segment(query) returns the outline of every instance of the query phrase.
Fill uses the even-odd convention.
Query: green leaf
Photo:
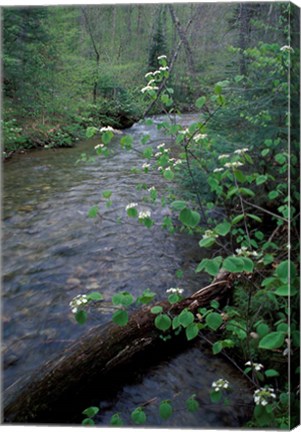
[[[181,300],[182,298],[179,294],[175,293],[173,293],[168,296],[168,300],[170,304],[174,304]]]
[[[137,407],[131,414],[131,417],[132,421],[136,424],[144,424],[146,421],[146,416],[142,408],[141,407]]]
[[[215,232],[220,235],[223,236],[227,235],[230,232],[231,228],[231,224],[227,222],[223,222],[223,223],[218,224],[214,229]]]
[[[276,190],[269,192],[268,197],[270,200],[276,199],[279,195],[279,192]]]
[[[155,306],[151,308],[150,311],[153,314],[158,314],[162,312],[163,311],[163,307],[161,306]]]
[[[143,136],[141,140],[141,143],[144,145],[148,142],[151,137],[149,134],[147,134]]]
[[[127,210],[127,214],[129,217],[133,217],[133,218],[138,216],[138,212],[136,208],[134,207],[129,208]]]
[[[168,315],[164,314],[159,314],[155,319],[155,324],[156,328],[162,331],[164,331],[168,330],[171,326],[172,321],[171,320]]]
[[[228,257],[224,260],[223,264],[223,268],[228,271],[234,273],[238,273],[243,271],[244,269],[244,264],[245,266],[243,259],[238,257]]]
[[[180,221],[185,225],[189,227],[195,227],[199,223],[201,218],[200,217],[199,213],[195,211],[193,211],[187,208],[185,208],[181,210],[179,217]]]
[[[112,131],[106,131],[102,133],[102,140],[105,145],[109,144],[112,139],[114,135]]]
[[[185,332],[188,341],[189,341],[193,339],[198,336],[199,330],[198,325],[195,323],[191,323],[186,327]]]
[[[179,211],[184,210],[182,209],[186,208],[186,202],[184,201],[176,200],[171,203],[171,206],[174,210]]]
[[[222,397],[222,393],[219,389],[218,391],[211,391],[210,394],[210,398],[213,403],[217,403],[221,401]]]
[[[89,425],[94,426],[95,424],[95,423],[91,418],[87,418],[82,421],[82,425],[86,425],[84,426]]]
[[[186,406],[188,411],[194,413],[192,412],[196,412],[199,408],[199,404],[197,400],[195,399],[196,395],[191,395],[186,401]]]
[[[215,309],[218,309],[220,305],[219,303],[220,302],[216,300],[212,300],[210,303],[210,306]]]
[[[174,176],[174,175],[173,171],[169,168],[168,167],[165,171],[164,169],[163,175],[165,179],[170,181],[173,180]]]
[[[119,413],[115,413],[111,418],[110,423],[111,426],[123,426],[123,424],[124,424],[122,419]]]
[[[288,284],[287,284],[277,287],[277,288],[274,292],[276,295],[285,297],[288,296],[292,296],[296,295],[298,291],[295,288],[291,287],[290,288]]]
[[[287,261],[284,261],[278,265],[275,272],[278,277],[281,281],[286,282],[288,281],[289,274],[290,272],[290,278],[291,280],[295,278],[297,273],[295,265],[289,260],[285,260]]]
[[[245,257],[240,258],[243,260],[244,264],[244,266],[243,271],[247,272],[252,273],[254,269],[254,265],[253,261],[249,258]]]
[[[102,194],[103,198],[108,199],[111,197],[112,193],[112,191],[103,191]]]
[[[268,176],[266,175],[260,175],[256,177],[256,185],[260,185],[264,183],[268,180]]]
[[[178,317],[179,319],[180,324],[185,328],[189,326],[190,324],[194,322],[194,317],[193,313],[192,313],[186,309],[185,309],[183,310],[182,310]]]
[[[268,377],[274,377],[279,376],[279,375],[278,371],[277,371],[273,369],[269,369],[265,371],[264,374]]]
[[[91,406],[93,407],[90,407],[86,409],[81,413],[85,415],[88,417],[94,417],[97,413],[98,415],[99,409],[98,407]]]
[[[160,417],[164,420],[166,420],[172,415],[173,411],[171,404],[167,401],[164,401],[160,403],[159,410]]]
[[[86,130],[86,137],[89,138],[93,137],[96,133],[97,132],[97,128],[95,127],[88,127]]]
[[[143,152],[143,156],[148,159],[150,159],[153,155],[153,149],[151,147],[147,147]]]
[[[275,349],[282,347],[283,344],[285,339],[285,334],[282,332],[272,332],[263,337],[259,343],[259,348],[264,349],[272,350]]]
[[[202,96],[198,98],[195,103],[196,108],[201,109],[204,105],[206,101],[206,97],[204,96]]]
[[[268,155],[270,151],[270,149],[263,149],[261,153],[262,156],[264,157]]]
[[[205,270],[207,262],[209,261],[207,260],[209,259],[205,258],[204,259],[203,258],[201,262],[200,262],[195,270],[196,273],[200,272],[204,270]]]
[[[146,289],[141,296],[137,299],[140,303],[144,304],[148,304],[149,303],[153,300],[156,295],[156,293],[155,292],[151,292],[150,289]]]
[[[133,303],[134,299],[132,295],[130,293],[126,292],[116,293],[112,298],[112,303],[115,305],[121,305],[127,307],[131,305]]]
[[[118,310],[113,314],[112,319],[114,323],[122,327],[126,325],[128,322],[128,315],[127,311],[123,310]]]
[[[223,320],[220,314],[216,312],[213,312],[207,315],[205,320],[208,327],[214,330],[216,330],[220,327],[223,322]]]
[[[247,216],[252,219],[259,223],[263,222],[262,221],[262,219],[256,215],[247,213]]]
[[[233,225],[238,223],[239,222],[244,219],[244,215],[242,214],[240,215],[239,215],[235,217],[232,219],[232,223]]]
[[[209,238],[204,238],[199,241],[199,246],[202,247],[209,247],[213,245],[215,243],[216,239],[217,238],[211,237],[207,237]]]
[[[87,298],[90,300],[94,301],[98,301],[103,300],[103,295],[100,293],[96,292],[92,292],[92,293],[87,294]]]
[[[221,352],[223,348],[223,345],[221,341],[218,341],[213,344],[212,349],[213,354],[215,354],[215,355]]]
[[[259,324],[256,328],[256,332],[260,335],[258,336],[262,337],[266,335],[270,332],[270,329],[268,325],[264,323]]]
[[[220,266],[222,261],[222,257],[217,257],[213,259],[208,259],[206,264],[205,269],[207,273],[213,276],[215,276],[218,274]]]
[[[87,316],[88,318],[87,312],[83,310],[78,310],[75,314],[75,318],[77,322],[81,325],[85,324],[86,320],[87,322]]]
[[[99,210],[98,206],[94,206],[90,208],[88,212],[88,217],[93,218],[95,218],[99,212]]]
[[[133,142],[133,137],[129,135],[126,135],[122,137],[120,141],[122,147],[123,147],[129,150],[130,149],[131,149]]]

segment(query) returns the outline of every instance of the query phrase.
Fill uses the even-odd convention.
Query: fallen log
[[[80,414],[82,410],[86,407],[84,399],[91,400],[93,391],[97,391],[98,401],[101,394],[106,395],[112,388],[114,379],[118,381],[123,374],[129,375],[129,367],[133,370],[135,361],[144,362],[169,349],[183,346],[184,338],[172,338],[171,342],[163,342],[160,336],[160,332],[154,327],[154,316],[150,311],[151,307],[147,306],[135,311],[130,317],[128,324],[124,327],[120,327],[112,323],[92,328],[87,333],[61,353],[59,358],[47,362],[31,376],[14,384],[5,391],[2,399],[3,405],[3,422],[24,424],[29,423],[70,423],[75,420],[74,413]],[[196,312],[199,307],[208,305],[212,299],[222,300],[231,286],[231,281],[228,274],[220,273],[213,283],[201,289],[189,297],[173,305],[166,301],[158,303],[171,317],[180,313],[186,307],[192,312]]]

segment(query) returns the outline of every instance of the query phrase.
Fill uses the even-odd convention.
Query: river
[[[3,389],[34,372],[44,361],[54,356],[82,335],[88,327],[109,321],[112,313],[111,296],[117,292],[127,290],[137,297],[148,287],[157,293],[158,298],[163,298],[168,288],[177,286],[183,288],[186,296],[195,291],[207,282],[206,278],[194,273],[195,264],[205,256],[196,239],[182,233],[171,235],[161,227],[162,219],[170,211],[145,200],[150,193],[138,186],[144,182],[163,193],[167,186],[156,169],[142,176],[132,173],[131,168],[140,168],[145,161],[139,152],[121,150],[116,139],[110,144],[111,154],[106,158],[100,157],[90,163],[76,163],[82,153],[93,154],[95,145],[101,141],[97,138],[77,143],[74,148],[39,150],[16,156],[3,165],[2,288],[2,315]],[[100,401],[101,413],[96,419],[97,424],[106,425],[112,412],[120,411],[126,417],[131,409],[153,398],[173,400],[178,410],[164,425],[172,427],[238,427],[246,418],[246,396],[249,387],[233,367],[220,357],[214,357],[202,344],[140,373],[107,401]],[[91,307],[87,323],[83,326],[76,324],[68,303],[74,296],[98,290],[105,299]],[[210,403],[208,389],[213,381],[222,377],[232,382],[235,406],[215,406]],[[156,117],[152,127],[140,122],[125,132],[133,136],[135,149],[140,151],[145,148],[139,139],[145,134],[151,134],[151,144],[154,148],[164,140],[156,125],[161,119]],[[129,202],[137,202],[144,209],[151,210],[155,225],[150,229],[127,217],[125,208]],[[197,414],[183,412],[183,400],[194,392],[203,403]],[[162,425],[154,404],[149,404],[149,425]],[[87,217],[88,210],[95,205],[99,206],[101,216],[94,219]],[[112,190],[112,205],[108,208],[102,194],[103,190]],[[192,119],[192,115],[186,115],[180,120],[188,124]],[[185,277],[179,279],[176,272],[180,269]]]

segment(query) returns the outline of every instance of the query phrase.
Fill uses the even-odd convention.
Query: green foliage
[[[131,418],[134,424],[141,425],[145,423],[147,419],[146,415],[142,407],[137,407],[131,414]]]
[[[170,401],[166,401],[168,400],[164,401],[163,401],[160,403],[159,410],[160,417],[164,420],[166,420],[172,415],[173,411],[172,405],[171,405]]]
[[[122,327],[126,326],[128,322],[129,318],[128,316],[128,312],[124,310],[118,310],[112,315],[112,319],[114,323]]]

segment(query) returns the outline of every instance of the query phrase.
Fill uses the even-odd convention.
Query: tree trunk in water
[[[45,363],[41,369],[28,378],[25,383],[18,381],[6,390],[3,395],[4,423],[70,423],[70,419],[74,419],[74,413],[79,414],[86,406],[94,394],[98,401],[103,397],[114,387],[114,380],[118,381],[128,375],[135,362],[145,363],[147,361],[153,361],[156,356],[167,350],[179,350],[183,344],[189,344],[186,340],[180,336],[174,337],[168,342],[163,342],[160,337],[160,333],[154,326],[155,315],[150,312],[151,307],[147,306],[133,313],[125,327],[120,327],[112,323],[104,326],[93,328],[63,352],[58,359]],[[166,313],[172,318],[186,308],[196,313],[199,307],[207,305],[214,299],[221,300],[229,290],[231,286],[231,281],[227,273],[221,273],[214,283],[178,303],[171,305],[166,301],[160,303]]]

